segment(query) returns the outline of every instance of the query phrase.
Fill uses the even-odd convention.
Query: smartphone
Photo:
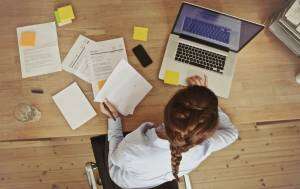
[[[144,67],[145,67],[151,64],[152,63],[152,59],[151,59],[146,51],[142,45],[139,45],[137,46],[132,49],[135,55],[139,61],[142,65]]]

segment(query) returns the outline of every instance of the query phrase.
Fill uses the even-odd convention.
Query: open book
[[[122,59],[115,68],[111,74],[106,81],[104,85],[101,89],[96,96],[95,101],[98,102],[102,102],[106,99],[112,103],[117,109],[120,113],[124,115],[133,114],[135,108],[152,88],[151,84],[144,79],[126,60]]]

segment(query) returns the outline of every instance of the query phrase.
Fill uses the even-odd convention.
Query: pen
[[[30,92],[38,94],[42,94],[45,92],[43,90],[38,88],[35,88],[30,90],[32,91]]]
[[[113,119],[115,122],[116,120],[116,119],[113,115],[113,114],[109,108],[106,104],[106,103],[103,102],[104,108],[108,111],[110,115]]]

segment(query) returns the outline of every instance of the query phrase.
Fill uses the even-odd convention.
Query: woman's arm
[[[213,151],[217,151],[222,149],[226,147],[238,139],[238,131],[234,126],[231,121],[229,117],[219,108],[219,124],[217,129],[213,136],[207,139],[210,145],[210,150]]]
[[[122,128],[121,118],[119,117],[115,119],[117,120],[115,121],[111,118],[108,119],[108,132],[109,150],[109,157],[111,157],[112,153],[116,150],[119,144],[124,138]]]

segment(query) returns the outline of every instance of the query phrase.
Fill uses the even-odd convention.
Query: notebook
[[[133,114],[135,108],[150,91],[152,89],[152,85],[131,66],[126,60],[122,59],[117,65],[108,78],[102,88],[97,94],[95,100],[97,102],[102,102],[106,99],[114,105],[120,113],[124,115]]]

